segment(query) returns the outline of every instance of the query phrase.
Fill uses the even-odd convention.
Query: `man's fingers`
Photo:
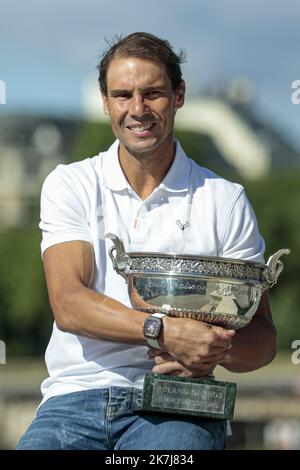
[[[177,371],[178,373],[182,371],[182,367],[177,361],[173,361],[171,362],[163,362],[159,364],[157,364],[153,367],[152,372],[160,374],[175,374]]]
[[[168,375],[172,375],[182,377],[200,377],[209,375],[213,371],[213,367],[209,364],[203,364],[201,368],[197,369],[188,368],[175,361],[171,362],[165,362],[160,364],[153,367],[152,372],[160,374]]]
[[[225,338],[230,338],[234,336],[236,332],[235,330],[227,330],[219,326],[212,325],[212,329],[222,337]]]
[[[155,364],[160,364],[164,362],[175,362],[177,361],[168,354],[166,353],[164,353],[160,355],[154,357],[154,360]]]
[[[164,360],[173,360],[172,356],[166,352],[163,351],[158,349],[151,348],[148,352],[148,357],[152,359],[158,357],[162,357],[166,359]]]

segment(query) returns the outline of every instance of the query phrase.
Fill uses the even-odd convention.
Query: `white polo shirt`
[[[92,288],[131,307],[125,280],[113,270],[111,261],[107,254],[112,242],[103,236],[108,232],[113,233],[123,240],[126,251],[143,251],[231,257],[263,262],[264,242],[259,233],[254,213],[241,186],[230,182],[203,168],[187,157],[177,141],[176,154],[171,167],[161,184],[143,201],[130,186],[119,164],[118,153],[119,142],[115,141],[108,151],[82,161],[66,165],[59,165],[44,181],[41,198],[41,207],[42,253],[50,246],[66,241],[79,240],[90,242],[93,246],[95,257],[95,274]],[[52,335],[46,353],[46,360],[49,376],[42,384],[43,401],[53,396],[76,391],[113,386],[142,386],[145,373],[151,370],[153,363],[147,358],[147,346],[101,340],[96,340],[60,331],[54,322]]]

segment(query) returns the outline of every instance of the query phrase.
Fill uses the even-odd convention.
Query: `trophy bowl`
[[[108,250],[115,270],[127,280],[130,299],[133,307],[138,310],[150,313],[160,312],[174,317],[189,318],[236,330],[245,326],[250,322],[259,304],[262,292],[276,284],[279,275],[283,268],[283,263],[278,259],[284,254],[289,254],[290,249],[281,249],[271,256],[266,265],[245,260],[216,257],[140,252],[125,253],[123,242],[115,235],[110,233],[105,236],[113,241],[113,246]]]

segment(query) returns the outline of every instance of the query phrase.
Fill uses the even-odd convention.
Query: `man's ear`
[[[103,106],[103,108],[105,115],[109,116],[110,115],[109,113],[108,104],[108,100],[107,96],[106,96],[103,94],[101,94],[102,98]]]
[[[184,103],[185,95],[185,83],[186,82],[182,81],[181,82],[177,88],[175,98],[175,109],[176,111],[182,107]]]

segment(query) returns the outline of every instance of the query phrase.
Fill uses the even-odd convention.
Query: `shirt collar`
[[[129,184],[123,172],[119,162],[118,151],[119,146],[119,142],[117,139],[110,147],[107,151],[103,156],[102,168],[103,174],[103,181],[105,186],[110,189],[116,191],[120,191],[124,189],[129,188]]]
[[[165,177],[159,186],[160,189],[170,192],[182,192],[188,190],[191,165],[190,161],[183,150],[179,142],[175,139],[176,147],[175,157],[169,170]],[[119,191],[131,188],[124,174],[120,164],[118,154],[119,142],[117,139],[104,155],[103,158],[102,168],[104,185],[108,188],[115,191]]]

